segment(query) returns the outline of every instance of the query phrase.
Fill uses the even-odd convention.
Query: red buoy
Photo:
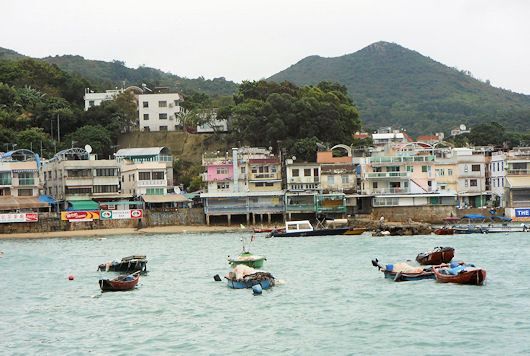
[[[67,278],[70,280],[74,280],[74,276],[72,275],[71,275]]]

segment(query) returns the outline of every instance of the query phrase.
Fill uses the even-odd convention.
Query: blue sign
[[[527,208],[523,209],[515,209],[515,217],[523,217],[530,218],[530,208]]]

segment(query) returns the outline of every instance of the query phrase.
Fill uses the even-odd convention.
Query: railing
[[[410,192],[409,188],[383,188],[379,189],[374,189],[373,192],[375,194],[397,194],[408,193]]]
[[[10,178],[0,178],[0,185],[11,185],[12,183],[12,179]]]
[[[373,172],[369,173],[365,173],[365,178],[385,178],[402,177],[404,178],[409,177],[409,172]]]
[[[316,205],[314,204],[288,204],[286,207],[286,211],[316,211]]]
[[[507,169],[506,172],[506,174],[511,175],[530,175],[530,170],[526,169]]]
[[[278,173],[260,173],[258,174],[251,174],[249,178],[250,180],[259,179],[280,179]]]
[[[393,163],[414,162],[431,162],[435,160],[435,156],[429,155],[427,156],[407,156],[385,157],[370,157],[370,163]]]
[[[166,186],[166,180],[139,180],[138,182],[138,186]]]
[[[19,185],[34,185],[35,183],[35,179],[33,178],[19,178]]]
[[[318,212],[335,212],[339,213],[344,212],[346,211],[346,207],[341,205],[339,206],[334,206],[330,207],[322,206],[318,206],[316,210]]]
[[[249,207],[247,206],[205,206],[205,213],[246,213],[250,212]]]

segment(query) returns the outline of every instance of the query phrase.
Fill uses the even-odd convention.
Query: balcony
[[[377,164],[396,163],[402,163],[425,162],[435,162],[435,156],[429,155],[427,156],[408,156],[386,157],[370,157],[369,163],[373,164]]]
[[[530,175],[530,170],[526,169],[507,169],[506,172],[507,175]]]
[[[154,186],[165,187],[167,182],[166,180],[139,180],[137,185],[140,187],[150,186]]]
[[[372,172],[368,173],[365,173],[365,179],[372,179],[391,178],[408,178],[409,176],[409,172]]]
[[[401,194],[410,193],[410,192],[409,188],[382,188],[378,189],[374,189],[373,192],[375,194]]]
[[[18,184],[21,185],[35,185],[35,178],[18,178]]]
[[[315,212],[316,210],[316,205],[314,204],[290,204],[286,206],[286,211],[306,211]]]
[[[10,178],[0,178],[0,185],[11,185],[12,183],[12,179]]]
[[[256,173],[254,174],[250,174],[249,179],[250,180],[276,180],[280,179],[280,175],[277,173]]]

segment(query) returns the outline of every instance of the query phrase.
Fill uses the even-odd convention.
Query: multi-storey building
[[[49,208],[49,204],[39,199],[42,188],[39,177],[38,169],[40,162],[37,155],[28,150],[17,150],[3,154],[0,159],[0,211],[20,211],[35,210],[43,208]]]
[[[506,215],[514,219],[524,221],[530,221],[530,147],[515,148],[506,154],[505,169],[506,179],[504,196]]]
[[[489,193],[486,189],[486,157],[485,152],[476,150],[469,148],[454,148],[452,152],[456,160],[457,186],[457,190],[460,208],[471,207],[477,208],[485,206]]]
[[[107,90],[104,92],[97,93],[92,91],[88,88],[85,89],[84,102],[85,102],[84,109],[86,111],[92,107],[101,105],[102,102],[106,101],[115,100],[118,95],[123,93],[124,91],[123,89]]]
[[[270,223],[272,216],[283,214],[284,209],[283,200],[284,193],[281,187],[281,167],[280,162],[268,149],[244,147],[238,149],[234,148],[230,154],[217,152],[203,154],[202,163],[206,170],[202,179],[207,186],[207,192],[200,194],[203,200],[207,223],[210,224],[210,218],[214,216],[227,216],[229,223],[233,215],[244,215],[248,223],[252,217],[254,223],[258,217],[262,222],[265,216]]]
[[[184,111],[181,104],[184,100],[182,95],[178,93],[153,93],[149,94],[140,94],[138,97],[138,102],[139,124],[140,131],[179,131],[183,129],[183,125],[179,118],[179,114]]]
[[[122,198],[119,192],[120,188],[120,170],[117,160],[97,160],[95,155],[91,155],[82,148],[72,148],[58,153],[50,160],[43,162],[40,174],[43,182],[45,194],[51,196],[62,209],[83,210],[98,210],[99,206],[96,201],[101,201],[113,200]]]

